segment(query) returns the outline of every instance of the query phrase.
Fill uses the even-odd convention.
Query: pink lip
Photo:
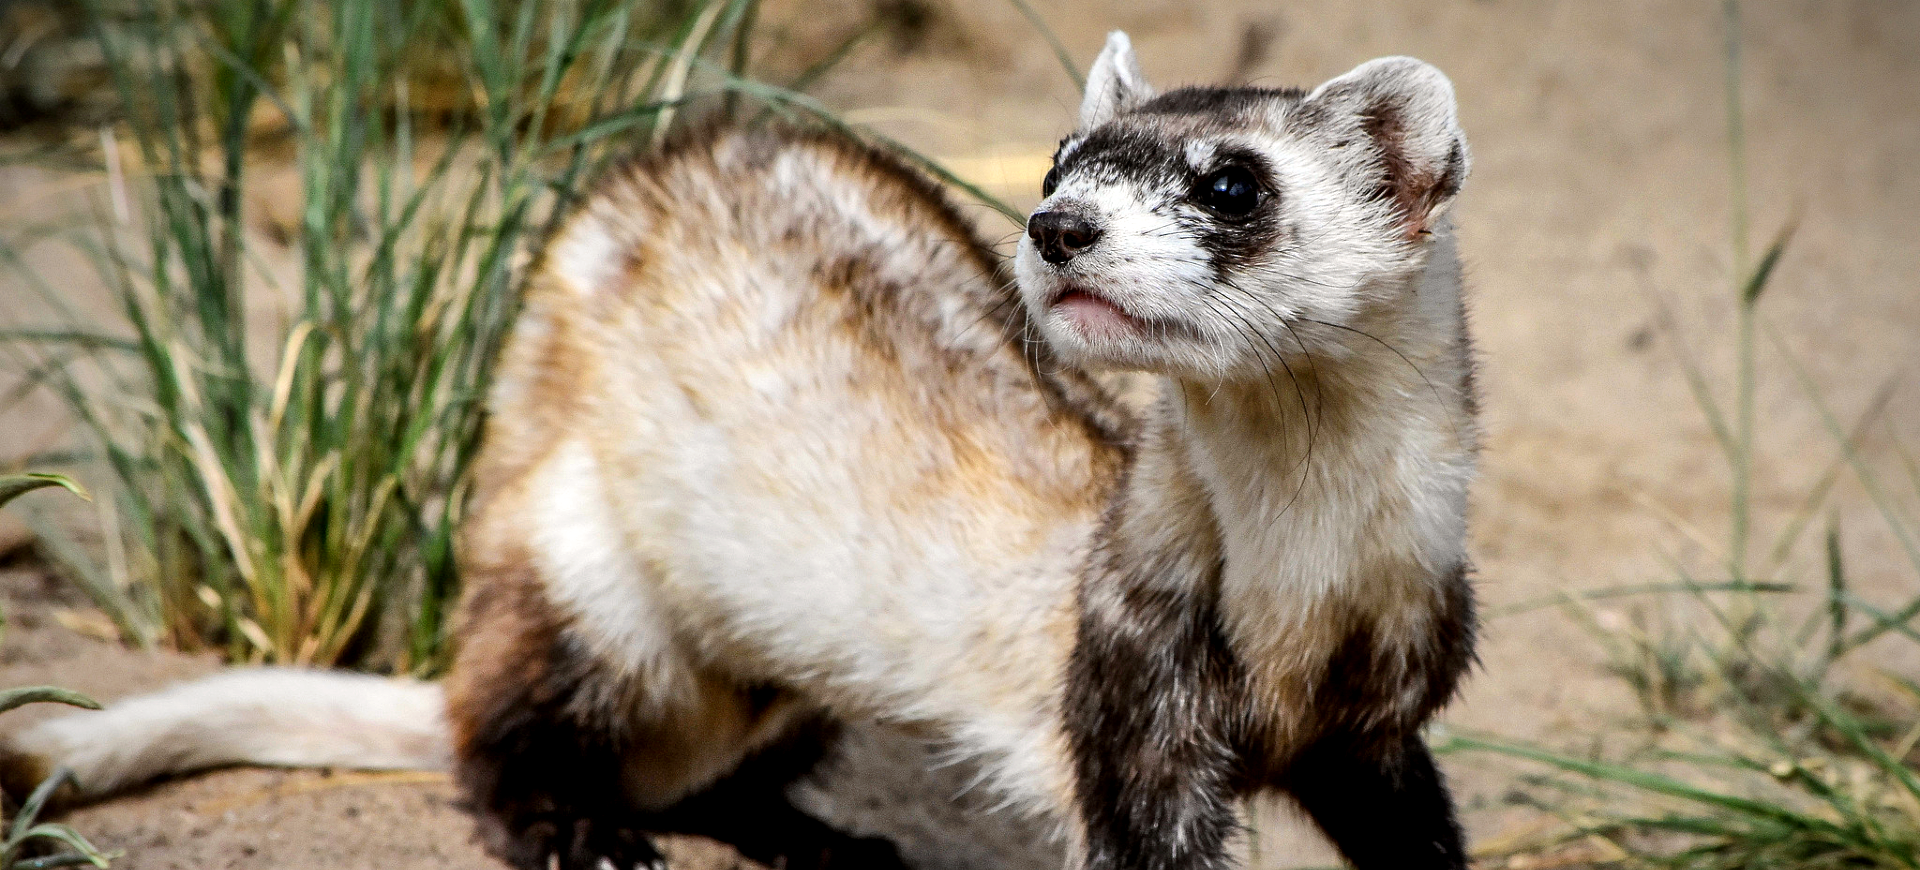
[[[1078,288],[1069,288],[1054,299],[1051,307],[1081,332],[1096,335],[1120,335],[1137,333],[1141,328],[1140,322],[1111,301],[1095,293]]]

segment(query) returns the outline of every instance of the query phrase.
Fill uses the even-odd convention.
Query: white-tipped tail
[[[226,765],[422,770],[444,770],[449,766],[450,746],[440,687],[436,684],[350,673],[279,668],[251,668],[231,671],[118,702],[101,711],[78,712],[41,722],[7,738],[4,750],[6,768],[43,775],[62,764],[72,770],[78,799],[97,799],[159,777]]]

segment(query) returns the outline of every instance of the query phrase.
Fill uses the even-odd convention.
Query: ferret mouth
[[[1069,285],[1054,295],[1048,307],[1050,312],[1057,315],[1078,331],[1086,335],[1114,337],[1143,334],[1147,329],[1146,323],[1103,295],[1085,288]]]

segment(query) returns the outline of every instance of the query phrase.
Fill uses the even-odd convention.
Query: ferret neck
[[[1326,590],[1369,572],[1420,574],[1460,560],[1460,519],[1474,449],[1464,332],[1453,265],[1447,258],[1395,288],[1379,288],[1392,303],[1345,328],[1295,323],[1302,351],[1254,377],[1219,383],[1161,377],[1159,399],[1139,449],[1124,511],[1149,515],[1169,492],[1188,493],[1185,505],[1159,504],[1162,513],[1203,511],[1209,515],[1186,526],[1211,530],[1213,541],[1200,544],[1223,564],[1223,592],[1275,584]]]

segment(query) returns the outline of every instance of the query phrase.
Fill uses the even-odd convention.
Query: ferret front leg
[[[1427,746],[1417,734],[1371,747],[1348,740],[1327,740],[1305,751],[1289,768],[1284,785],[1357,870],[1464,870],[1468,860],[1450,794]]]
[[[1067,688],[1066,709],[1080,815],[1084,828],[1088,870],[1215,870],[1228,866],[1227,845],[1236,828],[1235,780],[1238,763],[1231,731],[1237,674],[1214,625],[1212,610],[1185,594],[1156,590],[1108,590],[1090,590]],[[1116,591],[1117,598],[1099,605],[1093,601]]]
[[[1145,449],[1123,485],[1132,495],[1105,519],[1101,536],[1112,544],[1093,554],[1079,593],[1079,621],[1064,692],[1063,713],[1087,858],[1084,870],[1221,870],[1229,865],[1228,843],[1236,831],[1244,725],[1244,672],[1227,643],[1218,615],[1221,560],[1205,494],[1177,458],[1163,450]],[[1174,434],[1161,429],[1145,436],[1149,448]]]

